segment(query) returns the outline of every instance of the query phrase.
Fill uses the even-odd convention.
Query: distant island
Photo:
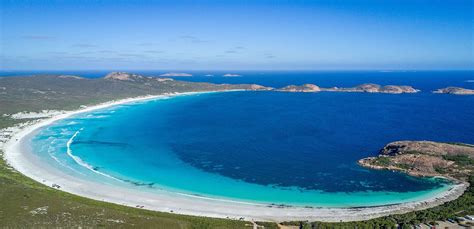
[[[457,87],[448,87],[444,88],[438,89],[434,91],[433,92],[433,93],[444,94],[464,95],[474,95],[474,90],[472,89],[468,89]]]
[[[236,74],[226,73],[228,74],[224,74],[223,77],[241,77],[241,75],[240,74]]]
[[[368,83],[348,88],[331,87],[333,88],[322,88],[316,85],[312,84],[304,84],[300,86],[295,85],[291,85],[281,88],[280,88],[275,91],[288,92],[319,92],[323,91],[336,92],[354,92],[377,93],[387,93],[391,94],[412,93],[416,93],[420,91],[416,89],[411,86],[407,86],[403,85],[402,86],[394,85],[381,86],[377,84]]]
[[[188,73],[184,73],[168,72],[170,73],[165,73],[160,75],[160,76],[165,77],[190,77],[194,75]]]

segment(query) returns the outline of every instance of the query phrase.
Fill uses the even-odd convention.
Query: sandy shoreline
[[[17,129],[9,140],[3,145],[4,157],[8,164],[23,174],[39,182],[49,186],[56,184],[61,186],[61,190],[81,196],[87,197],[92,199],[110,202],[134,207],[141,206],[146,209],[173,213],[215,217],[265,221],[283,221],[298,220],[321,221],[349,221],[364,220],[392,214],[409,212],[436,206],[459,197],[467,187],[466,183],[455,184],[451,189],[423,201],[413,202],[384,206],[357,208],[333,208],[279,207],[275,206],[271,207],[265,204],[259,204],[229,201],[184,195],[174,194],[164,191],[160,193],[152,193],[140,190],[135,190],[98,183],[72,176],[40,163],[25,147],[25,142],[34,135],[35,130],[76,114],[97,110],[117,105],[179,95],[194,94],[206,92],[192,92],[188,93],[143,96],[105,103],[73,111],[63,113]]]

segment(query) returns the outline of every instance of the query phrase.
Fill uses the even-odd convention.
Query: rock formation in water
[[[387,144],[379,153],[378,157],[370,157],[359,160],[359,164],[365,167],[376,169],[384,169],[401,171],[416,176],[431,176],[429,177],[440,176],[465,181],[474,171],[474,145],[459,143],[444,143],[428,141],[398,141]]]
[[[393,85],[381,86],[377,84],[373,84],[367,83],[368,84],[357,85],[359,86],[348,88],[337,88],[337,87],[326,89],[322,89],[322,90],[327,91],[348,92],[355,92],[376,93],[387,93],[391,94],[412,93],[416,93],[420,91],[410,86],[401,85],[401,86],[397,85]]]
[[[278,91],[289,92],[317,92],[321,91],[340,92],[354,92],[377,93],[388,93],[392,94],[409,93],[415,93],[420,91],[410,86],[404,86],[392,85],[382,86],[375,84],[365,84],[359,85],[355,87],[343,88],[336,87],[328,88],[321,88],[316,85],[312,84],[305,84],[300,86],[294,85],[290,85],[276,90]]]
[[[446,94],[463,95],[474,95],[474,90],[472,89],[468,89],[457,87],[448,87],[444,88],[438,89],[432,92],[435,93]]]

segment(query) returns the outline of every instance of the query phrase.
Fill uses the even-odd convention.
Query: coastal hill
[[[289,85],[279,89],[276,89],[276,91],[291,92],[317,92],[321,91],[320,87],[316,85],[312,84],[304,84],[300,86],[294,85]]]
[[[180,81],[168,78],[154,77],[148,77],[136,74],[121,72],[112,72],[101,78],[93,79],[67,75],[39,75],[20,77],[0,77],[0,95],[1,113],[11,114],[22,112],[48,110],[61,110],[76,109],[83,105],[90,105],[108,101],[140,96],[182,92],[205,91],[246,90],[270,90],[270,88],[254,84],[220,84]]]
[[[381,85],[367,83],[353,87],[345,88],[334,87],[330,88],[322,88],[316,85],[312,84],[305,84],[300,86],[292,85],[287,86],[276,90],[278,91],[287,92],[318,92],[322,91],[339,92],[354,92],[377,93],[387,93],[391,94],[412,93],[416,93],[420,91],[410,86],[400,85],[402,86],[395,85],[379,86]]]
[[[444,143],[428,141],[398,141],[387,144],[380,152],[378,156],[365,158],[358,161],[362,166],[374,169],[384,169],[401,171],[414,176],[431,177],[440,176],[461,181],[467,181],[469,176],[473,174],[474,170],[474,145],[459,143]]]
[[[146,77],[144,77],[140,75],[123,72],[111,72],[104,77],[104,79],[118,80],[129,81],[137,81],[142,80]]]
[[[433,93],[444,94],[464,95],[474,95],[474,90],[472,89],[468,89],[457,87],[448,87],[444,88],[438,89],[434,91],[433,92]]]

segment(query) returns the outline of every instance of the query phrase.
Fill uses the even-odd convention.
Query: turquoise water
[[[222,83],[256,83],[276,87],[292,84],[314,83],[324,87],[349,86],[370,82],[381,84],[406,84],[422,90],[422,93],[397,95],[353,93],[328,93],[229,92],[184,96],[118,106],[79,115],[60,121],[40,130],[31,141],[32,152],[38,155],[45,163],[62,171],[84,179],[152,192],[170,191],[199,196],[250,202],[311,206],[354,207],[392,204],[424,199],[450,188],[444,180],[415,178],[397,172],[368,170],[357,165],[357,159],[377,155],[379,149],[389,142],[401,140],[425,140],[474,143],[474,96],[459,96],[432,94],[431,90],[448,86],[473,87],[473,71],[451,72],[242,72],[243,77],[230,78],[195,76],[186,80]],[[85,77],[97,77],[91,73]]]
[[[469,109],[453,118],[446,117],[446,111],[432,107],[441,102],[445,106],[471,102],[469,97],[441,96],[436,99],[427,94],[411,95],[385,95],[338,93],[298,94],[270,92],[227,92],[185,96],[117,106],[93,112],[81,114],[58,122],[41,130],[32,140],[32,149],[47,163],[65,172],[88,179],[133,188],[145,189],[151,192],[164,190],[223,199],[264,203],[310,206],[354,207],[391,204],[424,199],[434,194],[448,189],[449,185],[438,179],[420,179],[393,172],[368,170],[360,167],[356,164],[357,159],[376,154],[376,150],[391,140],[412,139],[427,139],[453,141],[460,139],[469,142],[473,114]],[[455,127],[466,123],[470,124],[462,130]],[[444,132],[432,132],[437,128],[444,128]],[[411,116],[406,115],[409,109]]]

